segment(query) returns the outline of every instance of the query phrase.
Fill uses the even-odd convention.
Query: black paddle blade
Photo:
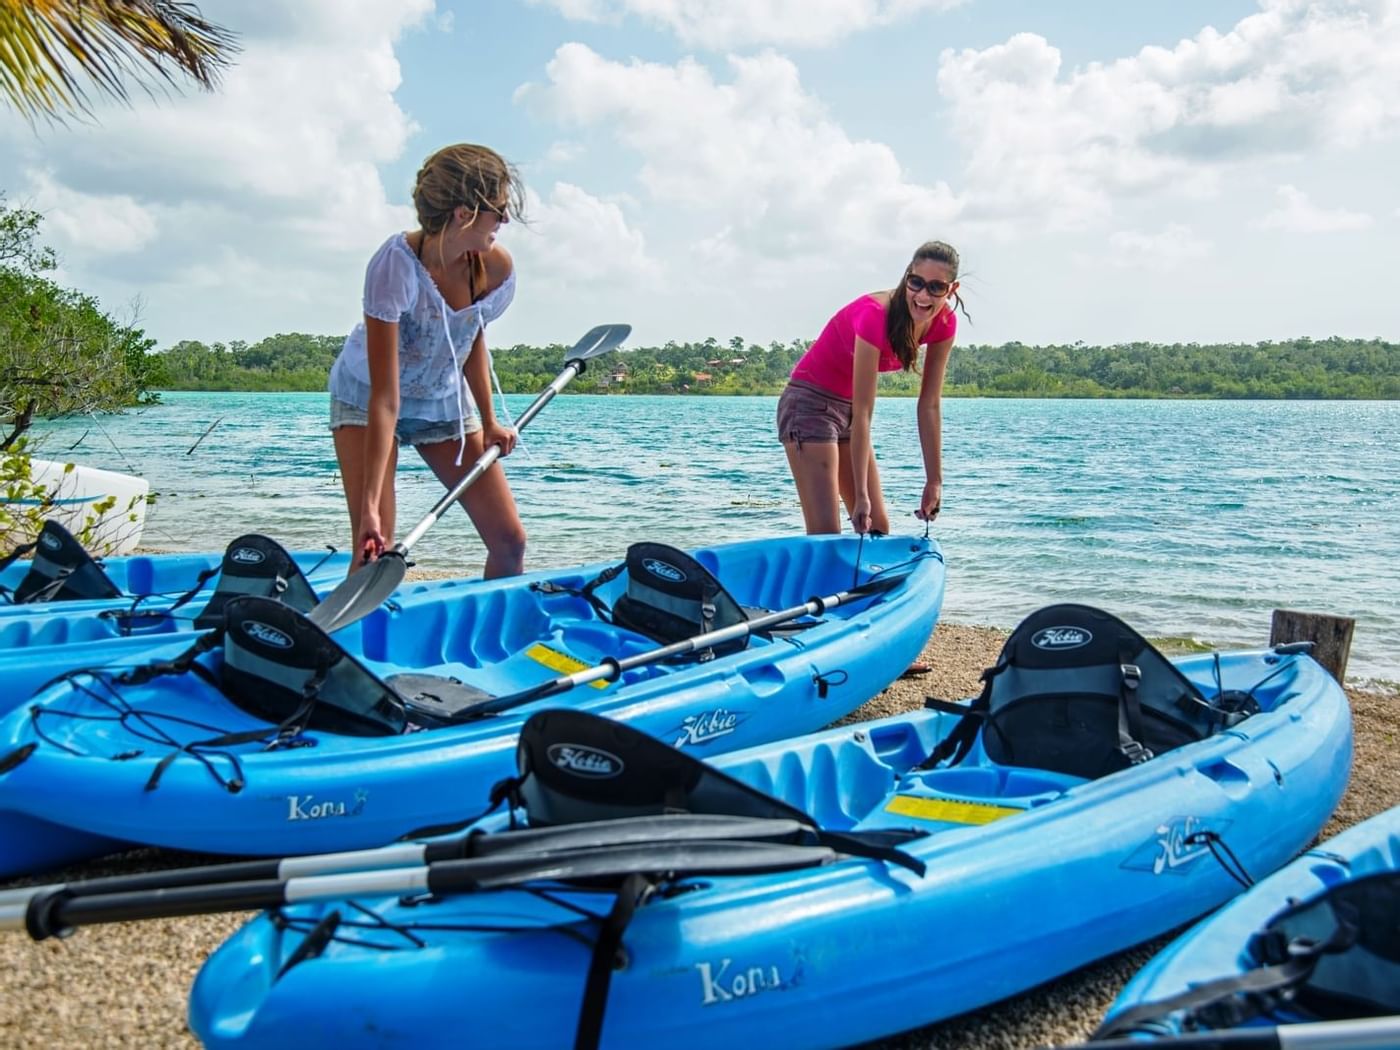
[[[382,603],[402,582],[407,570],[407,564],[404,554],[395,549],[387,552],[374,562],[356,571],[320,602],[307,617],[325,632],[331,633],[366,616]]]
[[[622,343],[630,333],[632,326],[625,324],[609,324],[597,326],[588,331],[565,355],[565,365],[578,364],[580,374],[584,369],[583,362],[614,349]]]

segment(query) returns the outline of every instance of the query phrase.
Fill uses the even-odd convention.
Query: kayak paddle
[[[0,930],[27,931],[36,941],[85,925],[282,907],[286,905],[350,897],[466,893],[518,886],[530,882],[604,878],[648,873],[671,879],[681,875],[766,873],[824,865],[836,861],[841,855],[829,847],[778,844],[750,841],[704,841],[613,845],[569,851],[517,854],[439,861],[416,866],[278,879],[261,879],[212,885],[193,885],[139,892],[70,896],[62,891],[0,908]]]
[[[738,639],[797,618],[805,614],[815,615],[855,600],[885,593],[905,580],[907,573],[874,578],[850,589],[823,597],[813,597],[805,603],[704,633],[622,659],[609,657],[595,666],[561,676],[528,689],[475,704],[463,714],[466,719],[495,714],[537,700],[552,696],[595,681],[615,681],[627,670]]]
[[[626,817],[571,825],[518,829],[492,834],[469,833],[429,841],[403,842],[375,848],[310,855],[256,859],[89,879],[75,882],[21,887],[0,892],[0,929],[5,929],[3,917],[27,911],[33,902],[57,894],[70,898],[151,892],[185,887],[272,880],[284,882],[294,878],[371,871],[488,856],[535,855],[613,846],[699,841],[778,840],[791,838],[804,830],[803,826],[789,819],[683,813],[658,816]]]
[[[1083,1044],[1083,1050],[1145,1050],[1150,1047],[1179,1048],[1194,1050],[1391,1050],[1400,1044],[1400,1016],[1392,1016],[1241,1028],[1185,1033],[1178,1035],[1157,1037],[1147,1041],[1131,1038],[1117,1038]]]
[[[483,452],[465,476],[443,496],[405,538],[371,564],[355,572],[318,604],[309,615],[310,619],[325,631],[331,633],[366,616],[376,608],[400,585],[407,571],[407,555],[410,549],[464,492],[485,473],[501,454],[500,446],[494,444]],[[521,430],[575,377],[585,371],[587,361],[618,347],[632,330],[628,324],[613,324],[594,327],[567,353],[563,370],[516,420],[516,429]]]

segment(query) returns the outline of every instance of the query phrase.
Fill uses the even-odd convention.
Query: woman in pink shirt
[[[871,440],[871,424],[879,372],[918,369],[918,348],[926,347],[916,412],[926,480],[916,517],[934,519],[941,506],[941,389],[956,330],[955,304],[966,312],[958,293],[959,255],[953,247],[935,240],[919,247],[895,289],[868,293],[838,311],[793,370],[778,407],[778,429],[798,491],[808,534],[841,532],[840,506],[843,502],[856,533],[891,532]]]

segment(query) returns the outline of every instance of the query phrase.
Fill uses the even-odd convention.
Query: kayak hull
[[[623,721],[702,756],[813,730],[842,717],[889,684],[925,646],[941,607],[944,573],[933,541],[904,538],[800,537],[717,546],[696,554],[746,604],[783,610],[853,586],[859,556],[859,579],[900,564],[911,573],[895,590],[833,609],[799,635],[753,638],[744,650],[701,662],[643,664],[615,683],[577,686],[566,698],[540,701],[462,725],[391,737],[365,738],[306,732],[285,749],[266,750],[258,743],[182,751],[163,766],[156,789],[146,789],[152,775],[176,748],[225,733],[272,727],[241,710],[195,675],[158,677],[145,686],[114,688],[83,677],[48,688],[0,722],[0,762],[32,744],[29,755],[0,775],[0,876],[30,871],[43,864],[12,822],[38,819],[101,838],[212,853],[249,854],[310,853],[381,845],[425,826],[462,820],[486,800],[491,784],[513,772],[515,738],[529,713],[561,702]],[[567,671],[654,650],[658,643],[603,622],[584,599],[565,593],[542,593],[535,585],[548,581],[579,588],[603,565],[409,594],[335,634],[335,639],[383,679],[406,671],[448,675],[498,696],[550,681]],[[150,650],[146,659],[169,659],[179,648]]]
[[[952,726],[952,716],[925,710],[717,757],[714,766],[805,809],[831,830],[915,826],[929,833],[901,847],[928,866],[924,875],[878,861],[849,858],[818,868],[771,874],[687,878],[641,905],[627,927],[605,1005],[601,1045],[707,1048],[717,1045],[847,1046],[941,1020],[1011,995],[1186,922],[1230,898],[1239,886],[1205,849],[1185,843],[1191,830],[1215,830],[1250,871],[1263,872],[1283,864],[1327,819],[1347,783],[1351,745],[1350,717],[1340,688],[1308,657],[1289,658],[1297,665],[1263,697],[1265,711],[1220,734],[1095,781],[991,764],[978,745],[963,766],[924,772],[914,767]],[[209,1047],[290,1046],[310,1040],[347,1047],[433,1045],[469,1022],[475,1043],[541,1049],[573,1042],[598,922],[584,921],[553,902],[558,896],[601,917],[611,906],[610,896],[556,890],[552,896],[510,890],[418,900],[375,898],[292,905],[249,922],[209,958],[192,988],[190,1027]],[[1226,688],[1252,684],[1271,672],[1279,657],[1228,654],[1220,667]],[[321,953],[289,966],[310,928],[335,911],[343,922]],[[1184,672],[1205,689],[1215,680],[1208,657],[1178,661]]]
[[[1292,902],[1307,900],[1341,883],[1371,875],[1400,871],[1400,806],[1372,817],[1311,849],[1178,938],[1151,959],[1125,987],[1106,1014],[1108,1019],[1132,1007],[1159,1001],[1208,980],[1239,975],[1250,963],[1245,950],[1251,936]],[[1170,1017],[1145,1028],[1140,1034],[1143,1039],[1167,1037],[1182,1031],[1177,1017]],[[1304,1019],[1288,1013],[1257,1018],[1248,1023],[1254,1027],[1293,1023]]]

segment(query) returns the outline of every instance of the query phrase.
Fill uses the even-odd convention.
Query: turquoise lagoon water
[[[1043,603],[1075,601],[1104,606],[1149,635],[1195,637],[1216,644],[1263,644],[1272,608],[1292,608],[1357,617],[1350,674],[1400,681],[1400,403],[1014,400],[950,399],[945,402],[945,509],[934,528],[950,563],[944,620],[1009,627]],[[530,535],[529,566],[543,567],[619,557],[630,542],[646,539],[686,546],[799,531],[802,517],[774,429],[775,397],[733,398],[563,395],[537,417],[506,464]],[[323,394],[171,393],[157,406],[118,416],[68,420],[39,429],[40,455],[145,475],[160,498],[150,511],[143,543],[170,549],[219,549],[242,531],[261,531],[294,548],[349,543]],[[912,399],[883,399],[877,407],[875,444],[896,530],[922,531],[912,512],[923,484]],[[484,553],[465,516],[454,510],[413,548],[419,565],[479,572]],[[399,473],[401,532],[422,518],[443,491],[413,453],[404,454]],[[513,415],[532,400],[524,395],[507,399]]]

